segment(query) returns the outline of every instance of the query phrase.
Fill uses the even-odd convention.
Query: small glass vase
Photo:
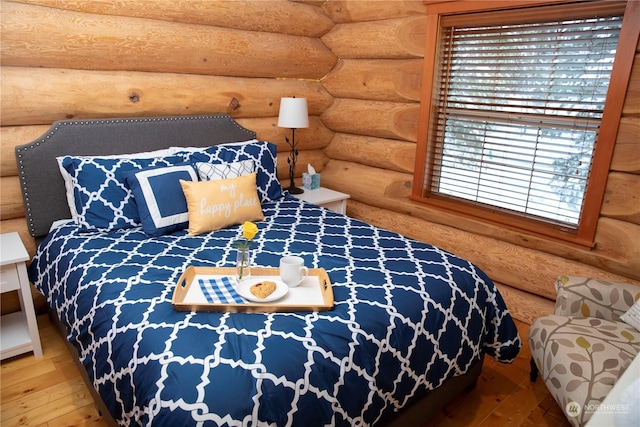
[[[236,256],[236,278],[238,283],[243,280],[251,276],[251,267],[250,262],[251,256],[251,251],[248,247],[244,249],[238,249]]]

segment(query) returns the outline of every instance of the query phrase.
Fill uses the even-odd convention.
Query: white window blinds
[[[436,93],[435,160],[431,177],[431,192],[573,228],[578,226],[595,145],[621,26],[622,16],[606,16],[532,23],[443,26],[441,34],[440,66]]]

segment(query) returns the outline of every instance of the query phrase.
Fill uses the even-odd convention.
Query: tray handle
[[[179,278],[176,285],[182,288],[186,288],[188,282],[187,281],[186,272],[183,272]]]
[[[194,272],[194,268],[190,266],[183,271],[176,283],[176,287],[173,294],[172,298],[172,302],[175,306],[179,301],[183,301],[185,297],[189,287],[190,282],[195,273]]]
[[[323,297],[324,303],[326,307],[333,307],[334,303],[333,291],[331,286],[331,282],[327,272],[324,268],[320,268],[322,269],[313,270],[318,271],[318,277],[320,285],[320,289]]]

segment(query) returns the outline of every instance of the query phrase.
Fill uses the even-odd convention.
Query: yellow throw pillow
[[[227,179],[197,182],[180,180],[181,185],[186,198],[189,217],[189,235],[196,235],[216,230],[247,221],[257,221],[265,219],[261,207],[256,186],[256,172],[245,176]]]

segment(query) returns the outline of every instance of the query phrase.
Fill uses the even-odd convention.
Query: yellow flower
[[[242,261],[246,258],[247,251],[250,246],[250,241],[254,238],[258,231],[258,227],[252,222],[247,221],[242,224],[242,232],[244,241],[239,241],[235,242],[234,246],[239,249],[241,255]],[[242,280],[245,275],[245,266],[244,262],[240,261],[236,266],[237,276],[238,280]]]
[[[242,227],[243,237],[248,240],[252,240],[258,232],[258,228],[254,223],[247,221],[243,223]]]
[[[239,249],[245,250],[249,248],[251,243],[250,241],[254,238],[258,231],[258,227],[252,222],[246,221],[242,226],[242,232],[243,240],[236,241],[233,246]]]

